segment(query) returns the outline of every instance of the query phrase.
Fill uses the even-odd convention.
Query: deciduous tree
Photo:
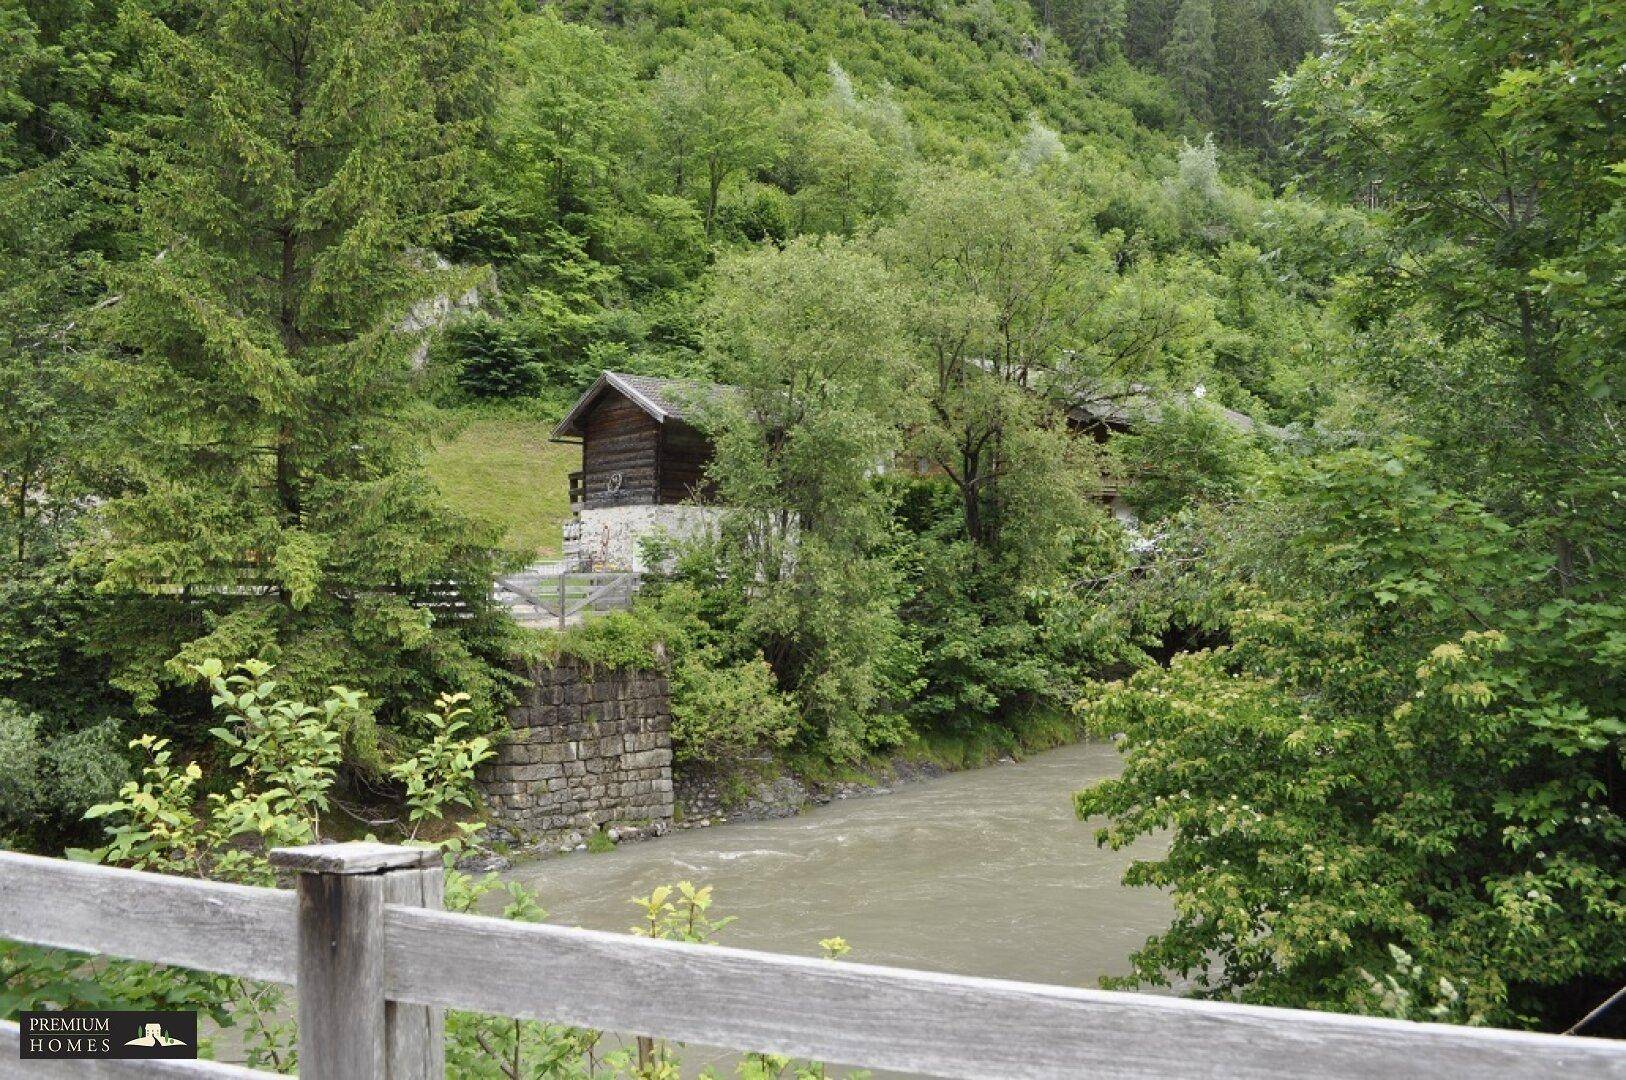
[[[898,643],[898,575],[884,553],[890,525],[886,495],[875,475],[891,466],[910,409],[907,391],[913,371],[900,291],[879,259],[835,238],[794,240],[784,248],[738,256],[719,265],[715,292],[707,307],[708,349],[721,379],[739,389],[710,419],[717,432],[717,458],[711,470],[727,512],[716,558],[744,606],[740,626],[749,639],[761,646],[784,687],[795,693],[810,733],[842,757],[856,756],[873,736],[877,713],[887,708],[888,668]]]
[[[1539,522],[1553,556],[1553,573],[1564,590],[1587,589],[1604,573],[1617,573],[1618,497],[1626,446],[1621,423],[1621,357],[1626,350],[1626,312],[1620,275],[1626,216],[1619,171],[1619,26],[1585,1],[1481,6],[1466,0],[1442,0],[1396,9],[1383,3],[1355,4],[1333,46],[1280,85],[1282,102],[1305,127],[1306,164],[1341,192],[1366,197],[1381,207],[1396,243],[1352,298],[1384,380],[1404,394],[1461,473],[1487,483],[1482,493],[1520,522]],[[1434,363],[1402,347],[1405,363],[1382,364],[1385,317],[1399,310],[1440,328]],[[1457,439],[1452,427],[1486,411],[1497,415],[1497,432],[1488,443]]]
[[[1159,984],[1176,974],[1192,978],[1199,994],[1280,1005],[1386,1013],[1393,1005],[1373,986],[1395,972],[1394,948],[1416,966],[1424,999],[1409,1017],[1566,1028],[1621,984],[1626,945],[1621,889],[1626,838],[1617,781],[1625,724],[1619,715],[1622,608],[1611,599],[1553,599],[1518,532],[1477,504],[1429,483],[1416,452],[1349,451],[1282,469],[1250,510],[1233,506],[1190,530],[1172,529],[1147,578],[1186,618],[1230,637],[1228,646],[1183,657],[1092,695],[1084,707],[1099,731],[1122,734],[1126,771],[1078,795],[1079,814],[1108,816],[1097,837],[1117,847],[1151,833],[1168,837],[1168,848],[1132,864],[1127,882],[1172,890],[1177,915],[1134,956],[1135,982]]]
[[[652,92],[657,135],[670,169],[675,194],[688,194],[692,185],[698,185],[707,235],[711,233],[723,184],[743,171],[766,164],[775,152],[768,73],[750,57],[717,42],[709,41],[692,49],[658,74]]]

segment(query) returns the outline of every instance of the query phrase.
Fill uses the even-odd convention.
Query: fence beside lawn
[[[498,579],[494,587],[494,596],[521,625],[562,629],[579,621],[588,614],[600,614],[630,607],[641,580],[639,575],[630,571],[567,572],[560,568],[555,571],[543,572],[532,570]]]

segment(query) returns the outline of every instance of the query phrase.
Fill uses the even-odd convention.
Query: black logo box
[[[20,1059],[195,1059],[197,1055],[197,1013],[189,1011],[128,1011],[78,1010],[70,1011],[25,1012],[19,1013]]]

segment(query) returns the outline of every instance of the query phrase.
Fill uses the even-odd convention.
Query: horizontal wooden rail
[[[0,1021],[0,1078],[24,1078],[28,1080],[151,1080],[155,1078],[182,1080],[268,1080],[269,1074],[226,1063],[207,1060],[91,1060],[83,1059],[63,1060],[37,1059],[19,1060],[20,1030],[16,1023]]]
[[[390,1003],[514,1016],[745,1050],[768,1051],[844,1064],[959,1078],[1167,1077],[1332,1078],[1473,1076],[1475,1080],[1559,1076],[1626,1079],[1626,1043],[1010,982],[830,961],[455,914],[392,902],[389,890],[346,935],[369,926],[377,961],[376,975],[358,980]],[[0,853],[0,937],[285,982],[301,969],[293,894]],[[342,845],[285,853],[284,863],[310,874],[346,872],[365,888],[379,858],[411,859],[409,852],[372,845]],[[306,917],[329,917],[334,913],[316,904]],[[324,858],[345,863],[342,872],[319,864]],[[320,971],[325,953],[303,957]],[[126,1076],[121,1070],[72,1074]]]
[[[292,892],[126,870],[0,851],[0,938],[289,984],[294,982],[296,966],[296,911]]]
[[[774,1052],[835,1063],[974,1080],[993,1078],[1168,1077],[1295,1078],[1448,1077],[1626,1076],[1626,1045],[1586,1039],[985,979],[637,938],[632,936],[386,906],[387,994],[401,1000],[742,1049]]]

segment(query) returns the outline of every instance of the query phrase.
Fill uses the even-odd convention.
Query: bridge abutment
[[[529,841],[616,827],[663,830],[673,819],[669,687],[666,677],[657,671],[596,669],[565,655],[554,663],[536,662],[522,669],[526,684],[520,704],[508,711],[510,732],[498,740],[495,758],[480,769],[479,785],[497,824]]]

